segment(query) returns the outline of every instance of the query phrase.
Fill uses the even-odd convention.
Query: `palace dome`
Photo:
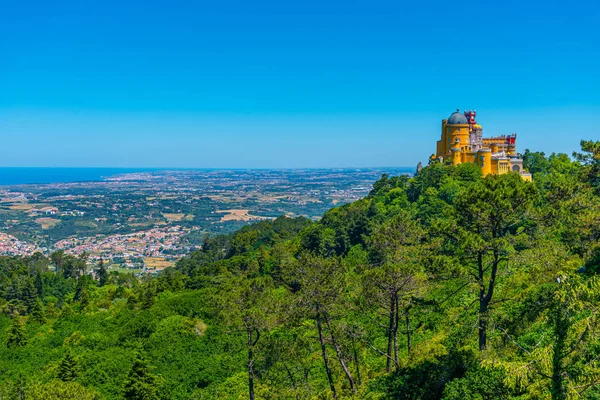
[[[468,124],[468,122],[467,118],[463,114],[458,111],[454,112],[449,118],[448,117],[447,124]]]

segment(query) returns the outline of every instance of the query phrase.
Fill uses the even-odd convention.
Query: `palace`
[[[484,139],[482,127],[475,121],[476,111],[467,111],[460,113],[458,109],[447,119],[442,119],[442,126],[441,139],[437,143],[436,155],[431,158],[443,161],[450,158],[454,165],[467,162],[476,164],[480,166],[484,176],[490,174],[503,174],[513,171],[519,173],[524,180],[531,181],[531,174],[523,169],[523,160],[520,154],[516,152],[516,134],[504,135]]]

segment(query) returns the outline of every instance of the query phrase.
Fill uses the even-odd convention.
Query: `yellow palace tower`
[[[454,165],[467,162],[476,164],[480,166],[484,176],[490,174],[504,174],[512,171],[520,174],[523,179],[531,182],[531,175],[523,169],[523,160],[520,154],[516,152],[516,134],[504,135],[484,139],[482,127],[475,121],[476,111],[467,111],[460,113],[458,109],[447,119],[442,119],[442,126],[441,139],[437,143],[436,155],[432,158],[442,161],[450,158]]]

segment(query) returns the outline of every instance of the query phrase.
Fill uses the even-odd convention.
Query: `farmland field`
[[[161,270],[165,268],[170,267],[174,265],[174,261],[169,261],[163,258],[159,257],[148,257],[143,260],[146,266],[146,267],[152,269]]]
[[[45,218],[39,218],[34,221],[40,224],[42,229],[48,229],[53,227],[61,221],[58,219],[53,218],[49,218],[43,217]]]

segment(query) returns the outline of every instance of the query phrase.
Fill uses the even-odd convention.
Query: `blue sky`
[[[456,109],[476,108],[486,135],[517,132],[519,148],[572,153],[582,138],[600,140],[600,27],[600,5],[591,1],[572,2],[508,0],[500,2],[396,1],[176,1],[5,1],[0,14],[0,166],[223,167],[315,167],[412,166],[433,152],[442,120]]]

